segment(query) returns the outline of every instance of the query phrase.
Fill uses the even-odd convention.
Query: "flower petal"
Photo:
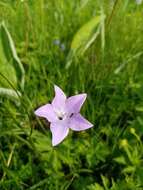
[[[55,96],[52,102],[52,104],[54,108],[54,109],[58,110],[61,109],[59,110],[64,109],[65,106],[66,96],[64,93],[58,86],[54,85],[55,92]]]
[[[43,106],[42,106],[35,111],[34,113],[38,116],[46,118],[49,122],[57,121],[58,118],[57,117],[55,113],[51,104],[47,104]]]
[[[79,114],[75,114],[71,117],[69,126],[72,130],[76,131],[80,131],[85,130],[89,128],[93,127],[93,124],[92,124],[87,120]]]
[[[52,133],[52,145],[55,146],[57,145],[64,140],[64,138],[68,135],[69,129],[67,125],[67,122],[62,121],[62,122],[51,123],[50,128],[50,129]]]
[[[85,94],[81,94],[69,97],[66,101],[66,108],[68,113],[70,114],[74,113],[78,113],[80,110],[87,96],[87,94],[83,93]]]

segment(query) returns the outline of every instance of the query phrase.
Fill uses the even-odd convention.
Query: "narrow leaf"
[[[66,68],[68,68],[71,64],[72,61],[74,57],[81,56],[85,53],[85,52],[91,45],[95,40],[99,34],[100,32],[102,17],[103,16],[96,16],[82,26],[77,32],[73,38],[71,45],[71,47],[70,51],[68,55]],[[104,18],[105,20],[105,15]]]
[[[1,45],[0,50],[1,50],[0,55],[2,54],[3,59],[1,59],[0,65],[3,65],[3,68],[5,68],[5,73],[1,73],[4,75],[9,77],[9,76],[13,75],[13,79],[14,79],[12,82],[14,81],[15,85],[18,81],[22,88],[24,88],[24,78],[25,72],[22,64],[18,56],[17,55],[16,49],[14,43],[10,34],[7,28],[3,22],[0,26],[0,47]],[[7,70],[11,71],[12,72],[11,75],[8,75]],[[1,71],[4,72],[4,69]],[[14,76],[15,74],[16,72],[16,76]],[[16,83],[16,79],[17,77],[17,81]]]

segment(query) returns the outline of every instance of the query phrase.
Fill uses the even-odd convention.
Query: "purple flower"
[[[55,92],[55,96],[51,104],[47,104],[42,106],[35,111],[35,114],[38,116],[46,118],[51,124],[50,125],[50,129],[52,133],[52,145],[55,146],[64,140],[64,138],[68,135],[69,129],[71,129],[75,131],[80,131],[85,130],[89,128],[93,127],[93,125],[83,117],[82,117],[80,113],[79,113],[82,106],[87,96],[85,93],[76,95],[71,97],[67,98],[63,91],[57,86],[56,85],[54,86]]]

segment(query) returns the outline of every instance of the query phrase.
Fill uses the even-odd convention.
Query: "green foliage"
[[[81,27],[78,31],[73,38],[71,45],[71,48],[69,53],[66,67],[68,68],[71,64],[73,60],[73,57],[76,57],[80,55],[83,55],[84,53],[90,46],[95,40],[100,32],[102,17],[100,16],[96,16],[93,18]]]
[[[26,0],[22,1],[18,0],[12,1],[0,0],[0,33],[0,86],[0,190],[80,190],[143,190],[143,184],[143,73],[143,42],[142,27],[143,19],[142,14],[143,4],[137,5],[135,1],[128,1],[74,0],[70,1],[66,0]],[[57,84],[66,92],[68,96],[85,91],[88,95],[87,101],[82,110],[82,114],[90,121],[94,124],[94,128],[81,132],[75,132],[71,131],[66,139],[56,147],[52,147],[51,142],[51,135],[47,121],[37,118],[34,114],[34,110],[38,107],[52,100],[53,95],[53,84]]]
[[[21,63],[19,58],[18,58],[14,44],[14,43],[10,34],[4,23],[1,23],[0,28],[0,68],[1,66],[0,75],[0,86],[6,88],[0,88],[0,95],[5,95],[9,97],[11,97],[18,98],[19,92],[16,92],[16,88],[18,87],[18,84],[20,84],[21,88],[24,88],[24,69]],[[10,89],[11,88],[13,89]]]

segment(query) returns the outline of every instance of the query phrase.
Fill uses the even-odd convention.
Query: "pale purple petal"
[[[92,124],[87,120],[79,114],[75,114],[71,117],[69,126],[72,130],[76,131],[80,131],[85,130],[89,128],[93,127],[93,124]]]
[[[55,96],[52,102],[52,104],[55,110],[56,108],[56,110],[60,109],[60,110],[65,108],[66,95],[64,93],[58,86],[54,85],[55,92]]]
[[[66,101],[66,108],[68,113],[70,114],[74,113],[78,113],[80,110],[87,96],[87,94],[83,93],[85,94],[81,94],[69,97]]]
[[[52,133],[52,145],[55,146],[57,145],[64,140],[64,138],[68,135],[69,129],[67,125],[67,122],[61,121],[60,122],[52,123],[51,122],[50,129]]]
[[[49,122],[52,122],[57,121],[58,118],[57,117],[55,113],[51,104],[47,104],[43,106],[42,106],[35,111],[34,113],[38,116],[46,118]]]

